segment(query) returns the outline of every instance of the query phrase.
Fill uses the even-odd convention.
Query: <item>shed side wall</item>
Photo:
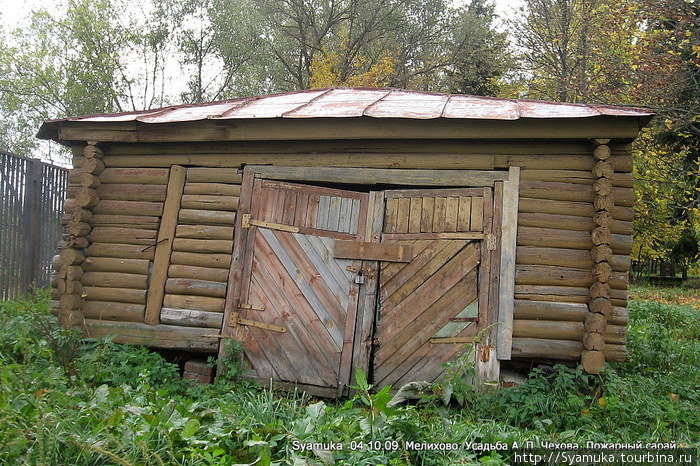
[[[379,141],[315,141],[272,143],[216,143],[110,144],[105,147],[105,172],[101,175],[103,192],[112,184],[136,184],[141,182],[125,169],[129,169],[135,174],[141,169],[167,168],[174,164],[189,166],[238,168],[243,164],[267,164],[291,166],[316,166],[431,169],[505,169],[510,166],[521,166],[521,175],[517,245],[513,357],[565,359],[578,359],[582,350],[583,321],[587,313],[588,289],[591,283],[590,233],[593,223],[593,159],[588,141],[571,142],[523,141],[518,142],[458,141],[441,142],[431,141]],[[606,337],[606,359],[613,360],[624,357],[627,315],[626,307],[632,223],[632,162],[628,144],[611,143],[615,208],[613,214],[613,261],[612,300],[616,308],[609,321]],[[127,250],[117,239],[104,239],[114,251]],[[93,278],[89,287],[104,285]],[[172,296],[178,287],[171,282]],[[130,320],[117,315],[115,320]],[[215,210],[202,207],[200,211]]]

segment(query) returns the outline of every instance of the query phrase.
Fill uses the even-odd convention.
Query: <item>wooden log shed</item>
[[[70,118],[45,122],[38,135],[71,146],[74,155],[65,217],[66,237],[55,263],[54,307],[65,325],[80,325],[89,336],[116,334],[116,341],[177,350],[217,353],[223,336],[242,340],[250,376],[326,396],[343,395],[357,366],[365,370],[377,386],[438,378],[447,363],[477,338],[476,370],[481,381],[496,381],[501,360],[580,360],[588,372],[599,372],[606,361],[626,358],[627,295],[633,213],[631,143],[652,115],[643,109],[434,94],[388,89],[331,88],[129,113]]]

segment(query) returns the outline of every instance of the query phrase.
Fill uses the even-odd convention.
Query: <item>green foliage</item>
[[[452,452],[406,450],[404,442],[478,442],[569,441],[658,441],[699,442],[698,397],[700,334],[696,308],[650,302],[631,302],[630,361],[613,365],[600,377],[583,373],[581,369],[562,366],[535,369],[523,385],[482,394],[468,388],[469,364],[453,364],[446,381],[462,380],[454,391],[467,394],[460,408],[445,406],[437,396],[416,403],[389,407],[389,388],[374,391],[365,374],[356,370],[353,397],[345,401],[323,402],[298,393],[279,393],[221,379],[213,386],[190,385],[178,377],[177,368],[146,349],[99,340],[81,340],[74,334],[58,328],[48,309],[48,296],[43,293],[36,298],[0,304],[0,458],[6,463],[51,464],[189,464],[316,464],[333,461],[339,464],[420,464],[433,465],[467,463],[511,464],[508,452],[482,452],[463,449]],[[300,444],[338,442],[345,446],[341,451],[301,450]]]

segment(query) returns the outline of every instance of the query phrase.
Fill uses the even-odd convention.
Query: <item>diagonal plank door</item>
[[[382,262],[379,278],[379,296],[376,333],[376,345],[373,357],[373,376],[376,387],[391,385],[396,388],[413,381],[436,381],[444,371],[443,364],[458,355],[469,341],[485,326],[487,310],[483,291],[478,285],[489,281],[484,277],[480,277],[484,238],[489,224],[489,210],[484,211],[484,203],[489,202],[490,189],[418,190],[387,191],[382,241],[410,244],[414,256],[409,263]]]
[[[245,220],[248,229],[238,308],[232,315],[241,318],[238,322],[229,320],[228,325],[237,327],[236,335],[243,342],[244,354],[250,365],[249,375],[262,380],[273,380],[280,385],[295,384],[308,392],[328,396],[335,396],[349,383],[351,370],[359,287],[355,282],[361,261],[333,258],[333,244],[336,239],[362,241],[367,212],[368,194],[256,179],[253,186],[250,217]]]

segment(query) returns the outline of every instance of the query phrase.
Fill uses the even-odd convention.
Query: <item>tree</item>
[[[0,49],[0,69],[4,70],[0,76],[0,106],[5,122],[1,138],[12,149],[22,148],[25,152],[37,147],[38,142],[34,137],[41,122],[48,118],[105,112],[134,110],[161,106],[166,100],[165,56],[167,49],[168,28],[144,13],[139,20],[123,21],[126,2],[119,0],[70,0],[64,15],[46,10],[40,10],[34,13],[29,24],[12,32]]]

